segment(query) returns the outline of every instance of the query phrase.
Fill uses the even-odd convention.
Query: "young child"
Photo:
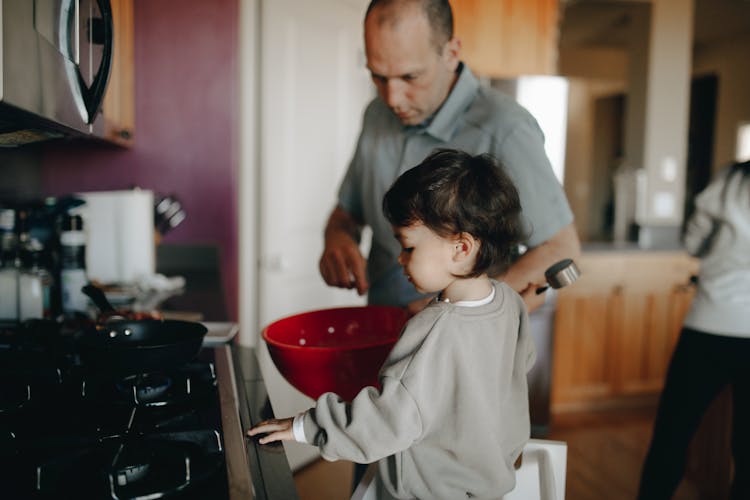
[[[439,292],[435,300],[408,322],[380,371],[381,390],[366,386],[349,405],[332,392],[320,396],[315,407],[293,418],[265,421],[248,431],[249,435],[267,434],[258,441],[263,444],[279,440],[296,440],[317,446],[326,460],[342,459],[364,463],[379,461],[376,485],[379,498],[457,499],[462,498],[498,498],[515,487],[514,464],[530,435],[527,386],[527,373],[535,359],[524,302],[510,287],[487,276],[502,274],[511,264],[515,250],[523,238],[520,201],[515,187],[490,155],[473,156],[456,150],[439,150],[399,177],[384,197],[383,207],[402,249],[399,260],[407,276],[420,292]]]

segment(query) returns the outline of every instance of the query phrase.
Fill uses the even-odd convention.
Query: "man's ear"
[[[454,36],[454,37],[447,41],[443,49],[443,59],[447,67],[452,71],[456,70],[460,61],[461,49],[461,43],[460,39]]]

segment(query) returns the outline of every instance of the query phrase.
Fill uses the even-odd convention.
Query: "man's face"
[[[368,16],[365,22],[365,44],[368,68],[381,98],[404,125],[418,125],[437,111],[448,96],[456,77],[455,71],[458,64],[459,42],[453,39],[444,44],[439,53],[432,41],[431,32],[426,16],[418,6],[413,5],[409,8],[404,8],[396,25],[388,23],[378,23],[377,6]]]

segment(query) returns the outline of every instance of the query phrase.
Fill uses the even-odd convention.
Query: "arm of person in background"
[[[521,295],[530,313],[544,303],[545,295],[535,293],[538,288],[546,285],[545,271],[552,265],[563,259],[569,258],[575,260],[580,256],[580,243],[574,224],[570,224],[561,229],[547,241],[525,252],[504,275],[498,278],[505,282]]]
[[[367,290],[369,286],[366,275],[366,260],[359,250],[358,237],[361,225],[354,217],[337,205],[330,216],[324,232],[324,250],[319,262],[320,272],[324,280],[328,285],[343,288],[356,288],[359,295],[363,295]]]

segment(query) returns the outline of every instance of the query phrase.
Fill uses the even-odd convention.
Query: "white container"
[[[19,277],[19,286],[20,294],[19,299],[20,317],[21,322],[27,319],[42,318],[44,315],[44,289],[41,276],[35,273],[29,272],[22,272]]]
[[[13,267],[4,267],[0,269],[0,320],[18,320],[18,306],[19,272],[17,268]]]
[[[89,279],[108,284],[118,283],[125,284],[132,283],[142,276],[152,276],[155,271],[154,223],[154,199],[153,192],[149,190],[134,189],[134,190],[77,193],[87,203],[76,209],[84,218],[84,228],[87,234],[86,251],[86,271]]]

